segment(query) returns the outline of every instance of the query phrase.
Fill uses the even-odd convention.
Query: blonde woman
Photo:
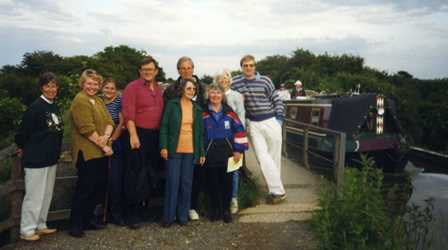
[[[70,110],[71,119],[72,151],[73,160],[78,172],[78,178],[72,204],[69,233],[71,236],[79,238],[84,236],[84,230],[93,229],[101,229],[101,226],[93,222],[93,214],[96,203],[96,199],[99,195],[97,190],[103,190],[106,183],[107,176],[108,156],[112,156],[113,152],[109,140],[113,131],[114,123],[102,99],[96,95],[102,84],[103,78],[94,70],[88,69],[83,72],[79,81],[81,90],[75,97],[71,105]]]

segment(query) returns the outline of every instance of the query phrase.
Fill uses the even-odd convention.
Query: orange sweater
[[[193,144],[193,105],[191,101],[185,102],[182,98],[180,102],[181,106],[182,116],[181,125],[178,143],[176,152],[179,153],[194,153]]]

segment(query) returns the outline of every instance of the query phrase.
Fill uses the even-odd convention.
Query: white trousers
[[[46,222],[52,198],[56,174],[56,164],[54,165],[42,168],[25,168],[25,196],[22,205],[20,230],[22,235],[30,235],[34,234],[36,229],[43,229],[47,228]]]
[[[270,193],[278,195],[284,194],[285,190],[281,178],[281,160],[282,134],[281,127],[274,117],[263,121],[247,121],[248,125],[249,136],[262,172],[267,184]]]

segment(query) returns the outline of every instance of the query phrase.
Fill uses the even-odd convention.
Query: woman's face
[[[116,87],[114,83],[110,82],[107,82],[102,89],[102,93],[103,92],[106,99],[111,100],[115,98],[117,93]]]
[[[208,91],[208,98],[210,103],[213,104],[221,104],[221,103],[223,99],[223,93],[219,90],[215,90],[213,89]]]
[[[91,78],[87,78],[87,80],[83,83],[82,87],[82,91],[89,96],[93,96],[96,95],[100,87],[99,82]]]
[[[42,93],[45,97],[46,98],[51,101],[55,99],[57,95],[58,90],[58,86],[55,82],[51,81],[50,82],[42,86],[41,91]]]
[[[230,88],[230,79],[227,78],[227,77],[223,77],[219,79],[219,85],[225,89],[226,90]]]
[[[184,90],[183,96],[191,100],[196,94],[196,87],[193,83],[189,81],[189,82],[186,83]]]

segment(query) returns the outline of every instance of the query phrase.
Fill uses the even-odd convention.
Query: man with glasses
[[[246,112],[246,124],[250,140],[255,151],[256,156],[268,186],[269,192],[267,199],[267,203],[276,204],[286,200],[286,193],[281,178],[281,158],[282,136],[282,125],[284,118],[284,108],[283,103],[276,91],[271,79],[256,72],[255,58],[251,55],[244,55],[240,61],[240,65],[243,73],[233,78],[232,89],[237,91],[243,95]]]
[[[123,115],[128,132],[129,140],[127,144],[128,149],[127,158],[127,162],[124,185],[124,191],[127,204],[127,223],[130,228],[134,229],[138,228],[140,220],[139,215],[142,209],[141,204],[148,199],[149,193],[149,184],[155,187],[157,180],[155,172],[159,169],[161,161],[159,153],[159,131],[164,105],[161,89],[156,80],[159,68],[156,60],[150,56],[143,59],[139,67],[139,72],[140,78],[129,83],[126,87],[123,93],[123,105],[122,109]]]

